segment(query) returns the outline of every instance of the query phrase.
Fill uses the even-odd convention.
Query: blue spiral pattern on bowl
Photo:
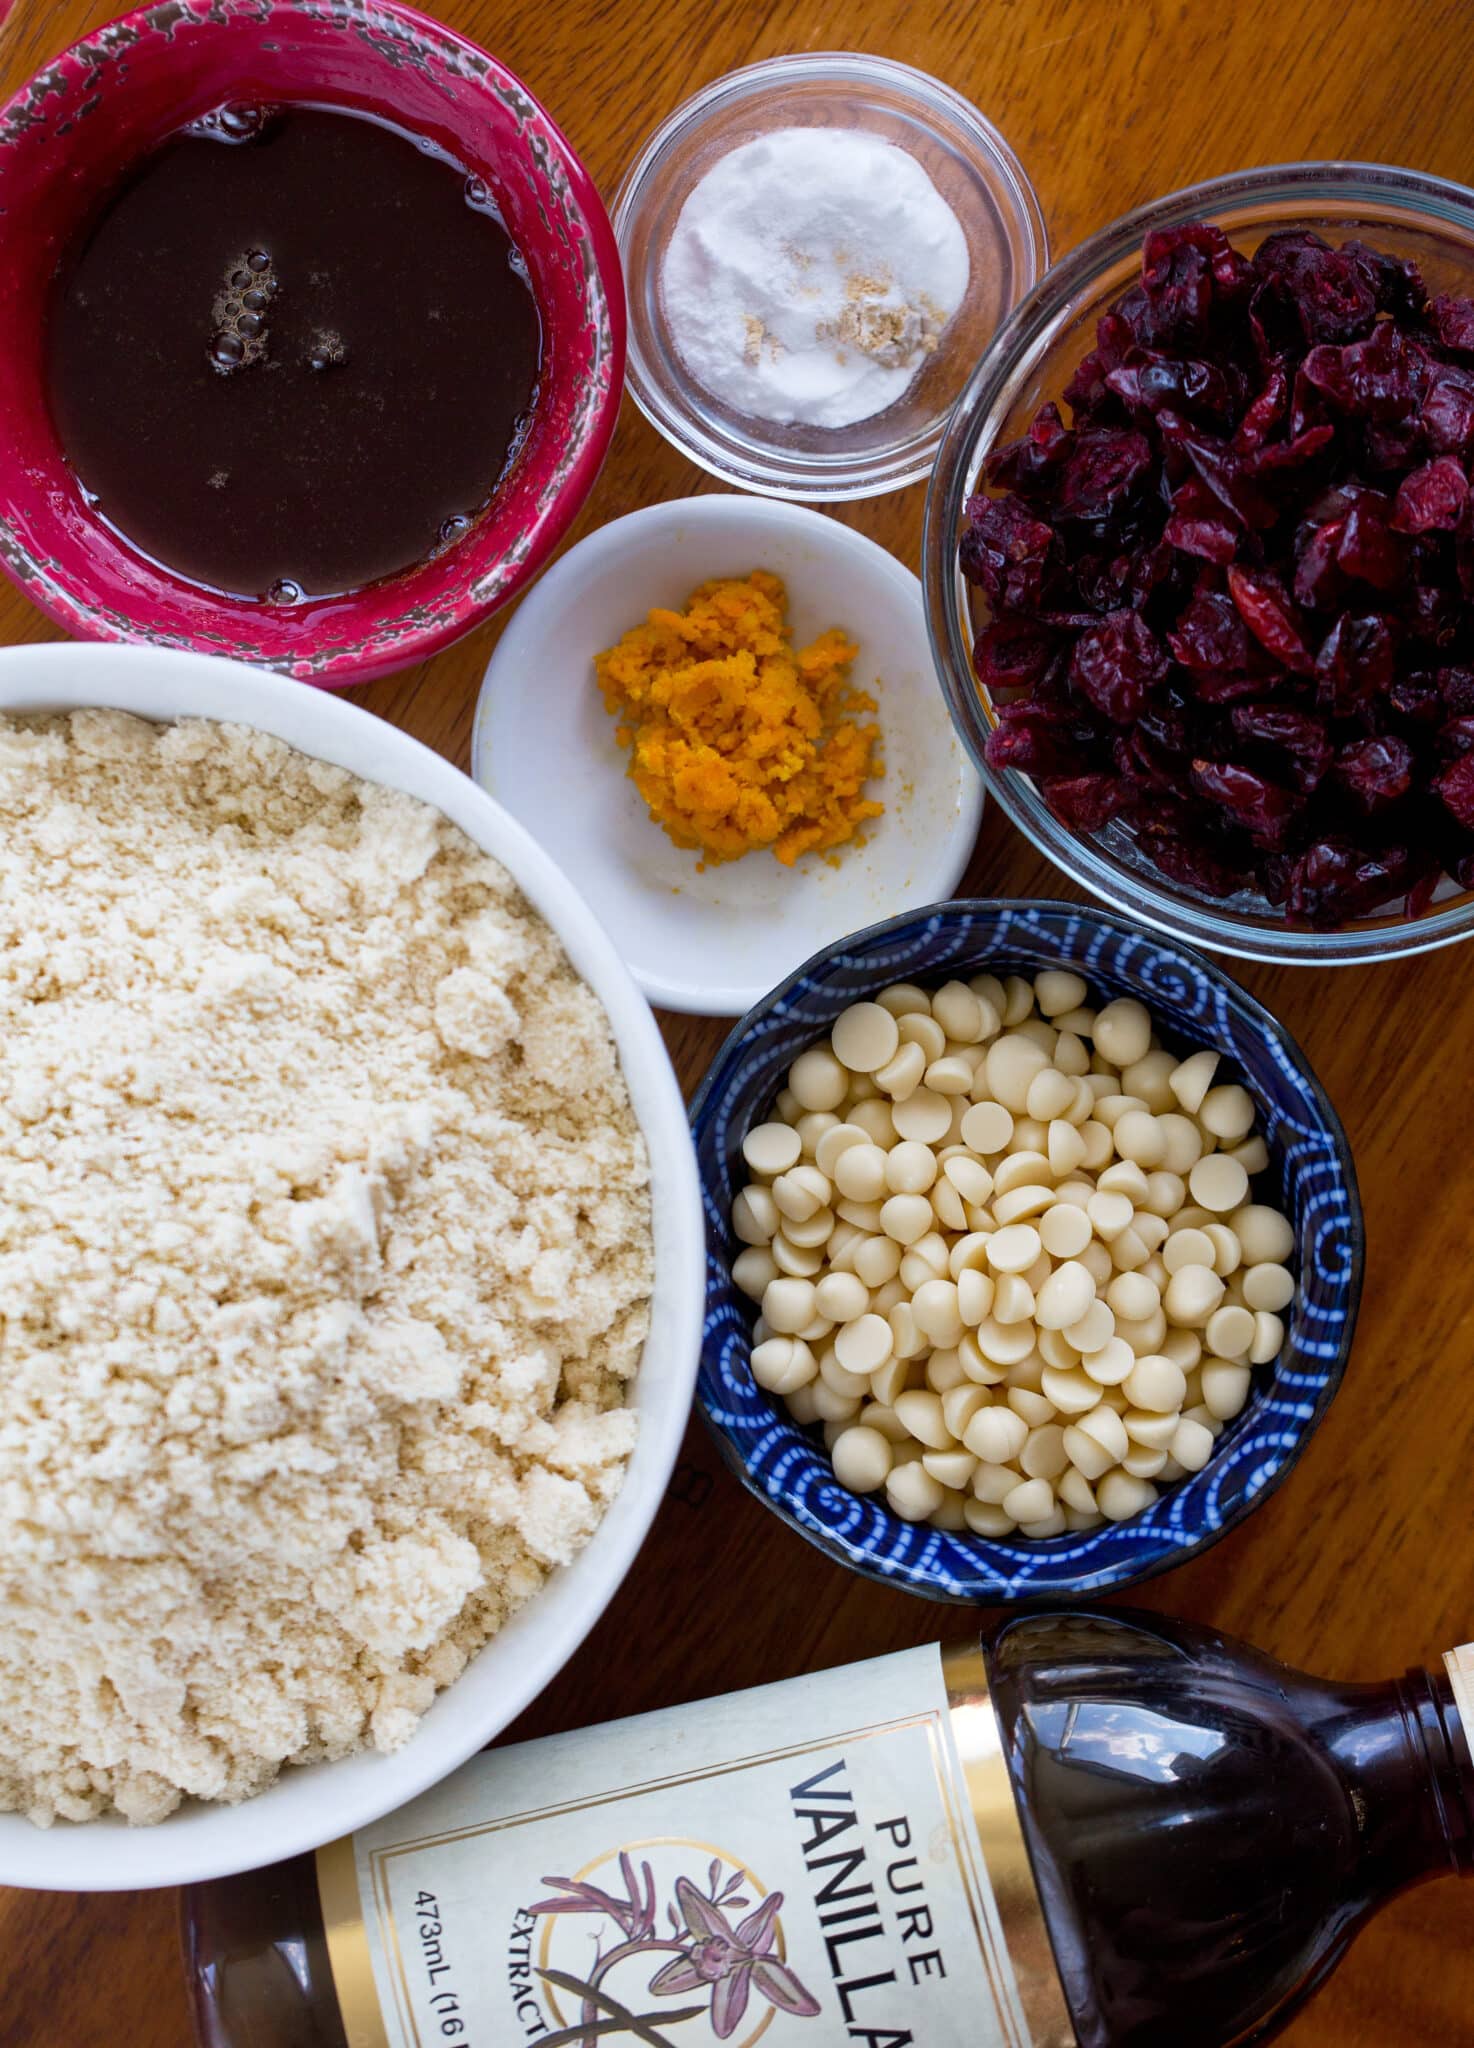
[[[1297,1045],[1262,1007],[1202,956],[1106,913],[1056,902],[959,901],[912,913],[857,933],[797,970],[737,1024],[715,1059],[691,1111],[707,1221],[707,1308],[697,1397],[729,1463],[752,1491],[828,1555],[865,1574],[937,1599],[994,1604],[1098,1594],[1153,1575],[1219,1539],[1281,1482],[1335,1395],[1349,1354],[1360,1293],[1364,1240],[1354,1169],[1341,1125]],[[1216,1080],[1240,1079],[1256,1101],[1272,1162],[1255,1191],[1283,1208],[1296,1229],[1298,1281],[1281,1358],[1256,1372],[1250,1402],[1220,1438],[1205,1470],[1164,1489],[1152,1507],[1127,1522],[1044,1540],[992,1540],[901,1521],[879,1496],[855,1497],[835,1481],[824,1446],[753,1380],[748,1360],[755,1307],[732,1283],[731,1200],[747,1179],[739,1154],[742,1135],[767,1113],[794,1057],[826,1034],[841,1009],[899,979],[930,984],[983,972],[1026,975],[1063,965],[1086,977],[1095,1001],[1129,994],[1148,1004],[1166,1040],[1185,1051],[1211,1045],[1222,1057]]]

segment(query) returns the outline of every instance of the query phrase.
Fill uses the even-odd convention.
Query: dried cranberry
[[[1276,579],[1264,572],[1252,573],[1234,565],[1227,572],[1229,592],[1246,625],[1270,654],[1296,673],[1310,673],[1314,666],[1291,600]]]
[[[1233,894],[1242,884],[1240,876],[1203,844],[1172,833],[1162,833],[1145,837],[1155,864],[1169,878],[1219,899]]]
[[[1198,591],[1166,640],[1175,659],[1200,677],[1242,673],[1253,666],[1254,644],[1232,599],[1220,592]]]
[[[1394,640],[1386,620],[1379,614],[1355,615],[1342,612],[1322,644],[1315,665],[1318,704],[1342,714],[1388,686],[1394,673]]]
[[[1420,424],[1432,453],[1466,456],[1474,445],[1474,375],[1460,366],[1450,364],[1433,367],[1421,406]]]
[[[1033,515],[1019,499],[1008,496],[994,499],[979,496],[968,501],[967,510],[971,523],[962,538],[958,554],[964,576],[982,587],[992,605],[1025,611],[1038,605],[1050,556],[1056,545],[1053,528]]]
[[[1138,613],[1130,609],[1119,611],[1083,632],[1076,643],[1069,674],[1077,689],[1113,723],[1124,726],[1137,718],[1149,690],[1166,676],[1167,661],[1161,647]]]
[[[1465,715],[1451,719],[1441,727],[1438,738],[1440,752],[1446,758],[1456,758],[1474,748],[1474,716]]]
[[[1030,775],[1049,776],[1079,772],[1081,764],[1077,751],[1066,741],[1062,741],[1054,727],[1045,720],[999,724],[990,734],[985,746],[985,758],[992,768],[1013,768]]]
[[[1123,366],[1108,372],[1105,382],[1133,415],[1153,416],[1166,406],[1204,416],[1211,421],[1227,418],[1234,399],[1226,376],[1216,365],[1190,357],[1176,358],[1157,351],[1136,348]]]
[[[1437,672],[1438,691],[1444,708],[1451,716],[1460,717],[1474,715],[1474,667],[1445,667]]]
[[[992,621],[977,636],[973,650],[974,666],[978,681],[991,691],[1033,687],[1046,672],[1058,643],[1057,635],[1027,619],[1006,613]]]
[[[1418,640],[1440,651],[1452,648],[1458,637],[1466,616],[1466,607],[1462,602],[1458,590],[1439,582],[1419,581],[1414,583],[1402,601],[1401,614],[1407,638]]]
[[[1317,786],[1331,766],[1335,750],[1323,719],[1291,707],[1262,702],[1235,704],[1231,714],[1233,729],[1240,738],[1270,746],[1282,752],[1289,773],[1297,789],[1307,794]]]
[[[1293,920],[1321,929],[1332,928],[1378,907],[1401,888],[1409,887],[1423,868],[1405,849],[1392,849],[1379,854],[1365,854],[1347,840],[1332,837],[1313,844],[1291,866],[1285,907]]]
[[[1432,300],[1428,307],[1429,320],[1435,334],[1444,346],[1459,352],[1474,353],[1474,299],[1440,295]]]
[[[1273,503],[1257,485],[1249,472],[1248,459],[1235,453],[1230,446],[1187,432],[1182,424],[1164,416],[1159,423],[1188,456],[1202,480],[1237,521],[1250,528],[1263,529],[1274,525],[1279,514]]]
[[[1474,753],[1464,753],[1457,758],[1433,778],[1432,787],[1457,822],[1467,829],[1474,830]]]
[[[1315,425],[1326,423],[1330,409],[1323,394],[1310,379],[1303,363],[1295,370],[1287,432],[1293,441]]]
[[[1412,921],[1422,916],[1430,906],[1437,887],[1439,877],[1436,867],[1429,867],[1409,892],[1405,900],[1404,915],[1407,920]]]
[[[1344,253],[1333,249],[1322,238],[1304,230],[1283,230],[1269,236],[1259,246],[1251,263],[1256,276],[1292,302],[1308,343],[1352,342],[1369,331],[1376,314],[1374,291],[1358,264]]]
[[[1366,466],[1372,471],[1401,473],[1424,458],[1428,454],[1427,438],[1420,418],[1410,415],[1393,422],[1367,422],[1362,438]]]
[[[1155,332],[1167,339],[1187,339],[1207,332],[1216,289],[1237,290],[1238,278],[1231,248],[1222,230],[1211,223],[1195,222],[1153,231],[1144,241],[1142,267],[1142,291],[1151,310]]]
[[[1180,764],[1175,756],[1160,753],[1140,731],[1115,739],[1112,748],[1112,759],[1116,772],[1127,784],[1175,798],[1181,791],[1182,773]]]
[[[1012,491],[1027,500],[1048,499],[1059,468],[1074,445],[1074,434],[1063,422],[1057,407],[1052,401],[1039,409],[1026,435],[991,452],[984,465],[988,482],[996,488]]]
[[[1469,495],[1468,481],[1459,462],[1451,455],[1444,455],[1404,477],[1398,488],[1391,524],[1400,532],[1419,533],[1430,530],[1456,530]]]
[[[1466,503],[1454,541],[1454,556],[1456,581],[1460,592],[1465,599],[1474,600],[1474,491]]]
[[[1357,860],[1355,849],[1346,841],[1324,840],[1308,848],[1290,867],[1285,908],[1293,920],[1315,927],[1335,927],[1347,914],[1343,904],[1353,886]]]
[[[1337,557],[1345,519],[1333,519],[1315,527],[1297,556],[1292,591],[1297,602],[1308,609],[1328,610],[1337,602],[1344,588],[1344,578],[1340,571]]]
[[[1114,398],[1105,381],[1109,372],[1123,363],[1134,342],[1130,328],[1116,311],[1110,310],[1097,321],[1095,349],[1085,356],[1077,367],[1064,391],[1064,400],[1071,408],[1077,426],[1090,421],[1103,409],[1114,405]]]
[[[1337,409],[1354,416],[1389,422],[1403,419],[1417,411],[1427,374],[1425,361],[1391,322],[1379,323],[1368,338],[1343,347],[1319,346],[1310,349],[1302,365],[1306,377]]]
[[[1336,760],[1336,777],[1363,813],[1370,815],[1403,797],[1412,786],[1413,754],[1406,742],[1395,736],[1373,736],[1352,743],[1341,751]]]
[[[1271,370],[1259,392],[1244,412],[1233,437],[1233,447],[1237,453],[1249,453],[1273,438],[1284,419],[1288,407],[1290,387],[1285,371],[1277,366]]]
[[[1170,546],[1224,566],[1234,560],[1239,544],[1238,533],[1226,517],[1218,500],[1198,477],[1190,477],[1173,493],[1171,514],[1162,536]]]
[[[1301,469],[1308,464],[1334,441],[1335,431],[1330,424],[1309,425],[1288,441],[1268,443],[1244,457],[1247,474],[1260,480],[1273,471]]]
[[[1273,782],[1250,769],[1231,763],[1197,760],[1192,763],[1192,786],[1201,794],[1225,809],[1233,821],[1267,844],[1278,844],[1285,827],[1303,802],[1298,793]]]
[[[1265,696],[1266,692],[1291,682],[1287,672],[1275,669],[1257,649],[1265,672],[1240,675],[1209,675],[1198,678],[1197,693],[1203,703],[1213,705],[1223,705]]]
[[[1415,261],[1395,257],[1353,238],[1342,245],[1341,254],[1354,263],[1372,291],[1378,310],[1406,318],[1421,311],[1426,301],[1426,288]]]
[[[1119,780],[1111,774],[1096,772],[1074,777],[1049,779],[1045,789],[1047,801],[1063,822],[1080,831],[1097,831],[1120,811],[1125,793]]]
[[[1390,527],[1385,516],[1368,500],[1362,500],[1348,513],[1337,547],[1337,563],[1346,574],[1383,591],[1395,590],[1406,577],[1408,561],[1406,544]]]
[[[1386,688],[1386,703],[1402,718],[1415,725],[1428,726],[1438,723],[1445,709],[1435,675],[1426,671],[1412,671],[1394,679]]]
[[[1132,608],[1140,610],[1159,595],[1175,609],[1191,587],[1190,575],[1185,573],[1172,544],[1164,536],[1162,539],[1125,557],[1122,593]]]
[[[1111,513],[1145,476],[1152,464],[1151,446],[1143,435],[1134,429],[1093,428],[1076,436],[1074,445],[1062,467],[1055,506],[1057,518],[1096,519]]]

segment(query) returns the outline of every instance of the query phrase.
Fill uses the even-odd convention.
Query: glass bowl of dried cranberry
[[[929,488],[924,571],[934,654],[957,728],[1007,814],[1061,869],[1106,902],[1155,927],[1242,957],[1340,963],[1412,954],[1474,934],[1474,222],[1474,191],[1400,168],[1330,163],[1265,168],[1204,183],[1123,217],[1057,263],[998,333],[957,405]]]

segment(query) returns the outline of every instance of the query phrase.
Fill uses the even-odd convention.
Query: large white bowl
[[[561,558],[517,608],[488,665],[473,732],[473,776],[541,841],[580,888],[650,1001],[676,1010],[721,1016],[744,1012],[805,959],[854,930],[953,893],[971,855],[982,810],[982,784],[954,733],[934,668],[917,577],[878,544],[828,515],[762,498],[709,495],[645,507],[598,529]],[[859,643],[852,681],[877,699],[886,773],[874,789],[886,812],[832,862],[810,854],[786,869],[764,850],[699,872],[697,853],[676,848],[652,819],[633,784],[594,676],[594,657],[657,606],[680,607],[703,580],[745,575],[757,567],[777,573],[786,582],[796,647],[839,624]]]
[[[240,722],[270,732],[305,752],[434,804],[511,872],[607,1010],[651,1164],[655,1268],[651,1329],[631,1398],[641,1429],[622,1491],[576,1563],[556,1574],[437,1699],[411,1742],[391,1756],[363,1753],[338,1762],[288,1768],[271,1788],[238,1806],[189,1803],[156,1827],[135,1828],[113,1819],[40,1831],[19,1815],[0,1815],[0,1884],[99,1891],[175,1884],[229,1874],[304,1851],[360,1827],[427,1789],[496,1735],[554,1676],[604,1610],[638,1551],[664,1493],[691,1404],[702,1318],[704,1240],[698,1183],[684,1104],[653,1018],[598,922],[568,880],[520,826],[448,762],[381,720],[326,694],[229,661],[187,653],[68,644],[0,650],[0,713],[104,705],[161,721],[189,715]]]

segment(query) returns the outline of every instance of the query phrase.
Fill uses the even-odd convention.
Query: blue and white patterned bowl
[[[994,1604],[1098,1594],[1150,1577],[1217,1542],[1283,1481],[1336,1393],[1349,1354],[1361,1288],[1364,1234],[1353,1163],[1341,1124],[1297,1045],[1269,1014],[1204,957],[1107,913],[1059,902],[957,901],[874,925],[810,960],[750,1011],[724,1042],[691,1108],[707,1221],[707,1306],[697,1396],[728,1461],[748,1488],[825,1553],[864,1574],[937,1599]],[[1042,1540],[991,1540],[904,1522],[878,1497],[855,1497],[836,1482],[824,1446],[753,1380],[748,1362],[755,1307],[730,1281],[730,1263],[740,1249],[729,1224],[730,1202],[744,1181],[740,1140],[768,1112],[793,1057],[826,1034],[841,1009],[897,980],[933,983],[982,971],[1029,976],[1052,966],[1074,968],[1101,998],[1131,995],[1147,1004],[1164,1036],[1187,1050],[1210,1045],[1224,1056],[1219,1078],[1240,1078],[1256,1101],[1272,1164],[1258,1186],[1294,1221],[1299,1283],[1280,1360],[1257,1371],[1249,1403],[1219,1439],[1207,1468],[1165,1489],[1149,1509],[1127,1522]]]

